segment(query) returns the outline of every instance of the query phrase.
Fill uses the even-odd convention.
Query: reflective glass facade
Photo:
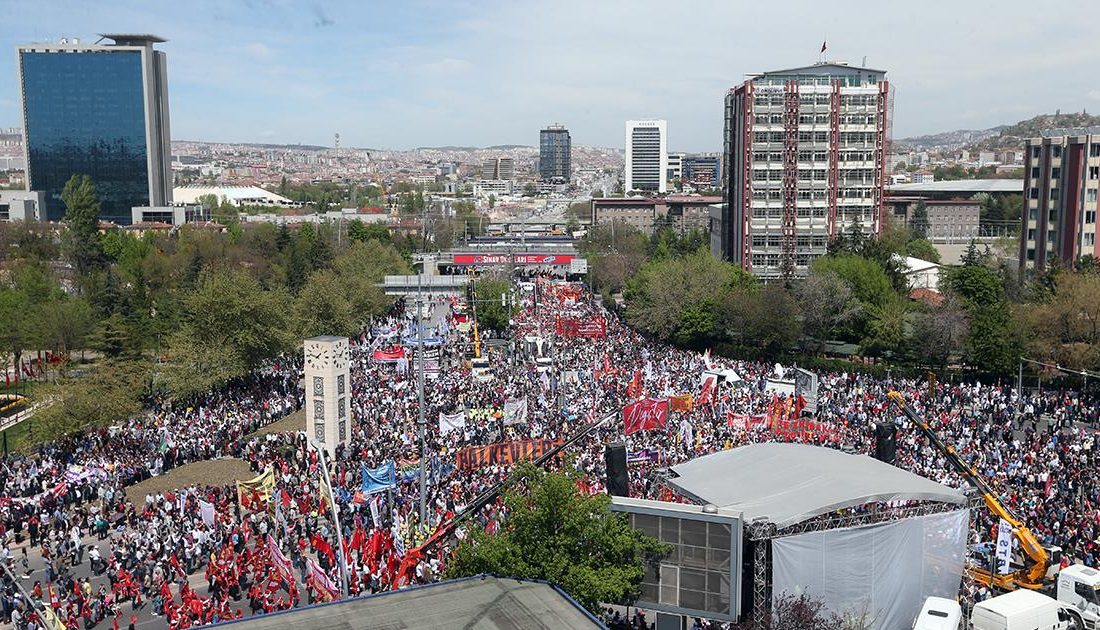
[[[571,177],[571,139],[568,130],[562,127],[551,127],[540,131],[540,144],[539,175],[541,180],[548,181],[568,182]]]
[[[73,174],[87,174],[93,180],[101,205],[101,218],[122,223],[130,223],[132,206],[150,206],[145,111],[141,52],[129,50],[52,52],[20,51],[28,164],[29,189],[46,192],[44,219],[58,220],[64,217],[65,207],[60,196],[66,182]]]

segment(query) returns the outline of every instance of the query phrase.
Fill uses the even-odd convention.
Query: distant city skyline
[[[982,129],[1056,111],[1100,110],[1100,89],[1084,78],[1100,61],[1091,26],[1100,20],[1100,4],[1081,0],[1061,12],[1035,11],[1036,4],[1013,0],[995,4],[931,2],[915,7],[859,1],[835,8],[803,0],[786,3],[699,2],[679,9],[657,0],[535,3],[445,2],[440,1],[295,3],[288,0],[151,4],[135,0],[95,3],[8,0],[0,30],[0,77],[0,126],[21,126],[15,46],[76,37],[92,43],[103,32],[151,33],[166,38],[173,140],[330,145],[338,131],[342,146],[400,150],[423,146],[538,145],[540,129],[550,120],[568,126],[575,145],[622,148],[625,119],[667,119],[669,151],[721,152],[724,94],[747,74],[817,62],[823,39],[828,45],[823,57],[884,70],[896,90],[893,137],[903,137],[960,129]]]

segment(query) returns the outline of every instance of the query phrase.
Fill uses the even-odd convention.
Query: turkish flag
[[[668,399],[654,399],[650,398],[628,404],[623,408],[624,434],[629,435],[640,430],[663,429],[667,420],[669,404]]]

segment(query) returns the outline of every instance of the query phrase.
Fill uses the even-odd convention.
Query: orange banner
[[[682,395],[674,396],[669,397],[670,406],[670,410],[676,412],[691,412],[693,408],[693,397],[691,393]]]
[[[486,467],[496,465],[509,465],[524,459],[534,459],[541,456],[554,447],[563,443],[559,440],[539,439],[505,442],[478,447],[469,447],[458,450],[455,455],[457,468],[464,470],[480,470]]]

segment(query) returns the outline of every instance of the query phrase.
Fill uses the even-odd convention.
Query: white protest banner
[[[442,434],[453,430],[460,430],[465,428],[466,424],[466,412],[464,410],[451,414],[440,413],[439,418],[439,429]]]
[[[503,424],[507,426],[527,423],[527,401],[525,397],[509,400],[504,403],[503,418]]]
[[[214,504],[199,499],[198,502],[203,522],[209,527],[213,527],[215,522],[215,515]]]
[[[998,525],[998,531],[995,554],[997,565],[997,574],[1004,575],[1011,572],[1011,560],[1013,529],[1010,524],[1003,519],[1001,519]]]

